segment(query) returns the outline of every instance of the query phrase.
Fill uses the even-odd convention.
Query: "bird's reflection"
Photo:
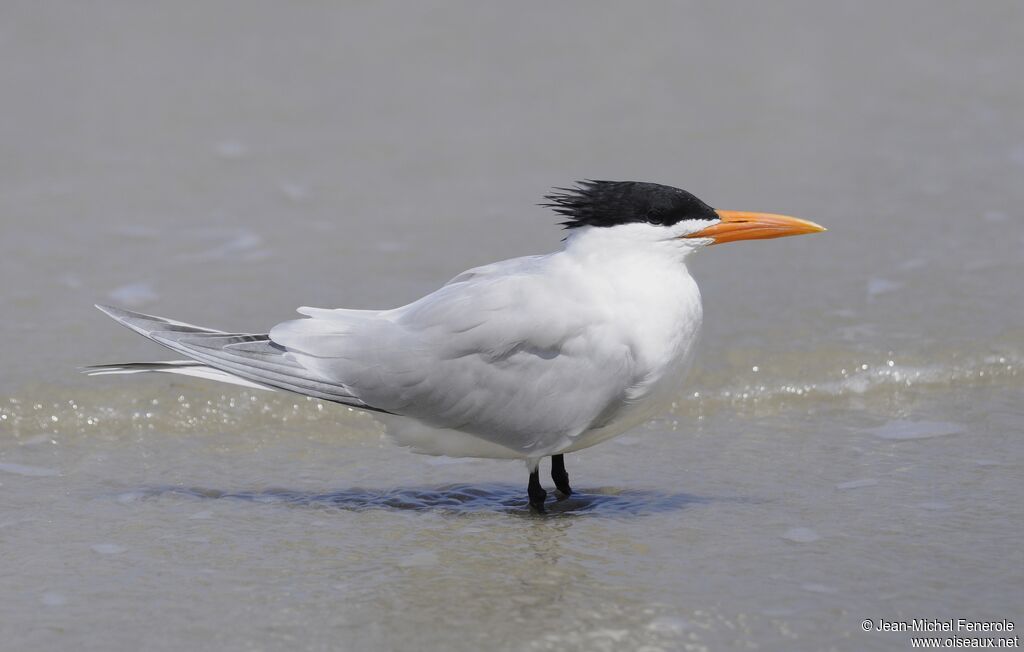
[[[582,488],[570,497],[547,501],[548,514],[544,516],[533,515],[524,502],[521,487],[512,484],[491,483],[478,485],[458,484],[429,487],[424,486],[371,489],[357,487],[324,492],[305,491],[282,488],[269,488],[253,490],[226,490],[198,487],[164,486],[142,488],[136,492],[141,499],[172,495],[201,499],[231,500],[304,507],[358,511],[376,510],[423,511],[457,514],[501,513],[532,518],[599,517],[637,516],[675,511],[720,500],[747,502],[741,498],[717,498],[640,489],[596,488]]]

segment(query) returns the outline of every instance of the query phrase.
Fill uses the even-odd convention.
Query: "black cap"
[[[552,207],[555,211],[569,219],[561,223],[567,230],[583,226],[606,227],[622,224],[642,222],[657,225],[670,226],[684,220],[716,220],[720,218],[712,208],[693,195],[679,188],[647,182],[586,180],[577,182],[577,188],[555,188],[556,192],[545,196],[550,202],[541,205]]]

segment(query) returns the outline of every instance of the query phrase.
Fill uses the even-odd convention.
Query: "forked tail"
[[[228,333],[173,320],[102,305],[95,306],[118,322],[153,341],[191,359],[185,360],[97,365],[84,368],[87,375],[129,374],[147,372],[161,372],[205,378],[247,387],[274,391],[279,389],[368,410],[383,411],[366,404],[351,394],[343,385],[318,378],[287,355],[287,349],[271,341],[268,334]]]

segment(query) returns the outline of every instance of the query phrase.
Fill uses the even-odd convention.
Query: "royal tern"
[[[525,460],[529,470],[529,506],[542,513],[547,494],[539,483],[539,460],[552,457],[551,474],[556,487],[564,496],[572,492],[562,456],[614,437],[666,410],[681,391],[702,318],[700,293],[686,266],[689,255],[709,245],[743,240],[772,238],[824,231],[820,225],[788,216],[714,209],[682,189],[645,182],[585,181],[545,196],[569,232],[560,251],[499,262],[465,271],[434,292],[403,307],[387,310],[298,308],[305,318],[282,322],[265,334],[228,333],[106,306],[96,306],[122,324],[190,359],[178,361],[94,366],[86,371],[96,375],[155,371],[197,376],[260,389],[285,390],[377,413],[394,442],[424,454]]]

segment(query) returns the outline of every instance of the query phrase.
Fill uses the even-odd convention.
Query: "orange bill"
[[[716,210],[721,222],[684,237],[691,238],[710,238],[717,244],[745,240],[777,238],[826,231],[824,227],[812,222],[792,217],[774,214],[738,211]]]

